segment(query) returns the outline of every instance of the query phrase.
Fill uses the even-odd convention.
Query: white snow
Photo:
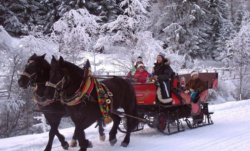
[[[168,136],[165,136],[153,129],[145,126],[144,130],[138,132],[132,133],[130,143],[128,147],[123,149],[120,145],[125,135],[119,132],[117,136],[118,142],[113,147],[109,145],[108,137],[108,133],[112,125],[111,123],[105,127],[106,139],[103,143],[99,141],[99,137],[98,130],[94,128],[95,124],[93,125],[85,131],[87,139],[91,140],[94,146],[94,147],[87,150],[92,151],[161,151],[165,150],[174,151],[212,151],[242,151],[249,150],[250,146],[250,122],[249,118],[250,112],[250,100],[243,101],[237,101],[214,105],[209,106],[210,111],[214,111],[212,118],[215,124],[190,130],[184,122],[186,130],[182,132]],[[48,138],[48,133],[28,135],[3,139],[0,139],[0,151],[40,151],[45,148]],[[60,132],[66,137],[67,141],[71,141],[72,134],[75,128],[70,128],[66,129],[61,129]],[[63,150],[60,145],[60,143],[56,137],[53,144],[53,151],[59,151]],[[75,148],[69,148],[69,151],[75,151],[79,150],[79,146]]]

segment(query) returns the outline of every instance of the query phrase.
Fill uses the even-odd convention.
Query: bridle
[[[50,87],[57,89],[58,89],[62,90],[65,82],[66,82],[66,78],[64,77],[63,76],[62,80],[61,80],[56,84],[54,84],[48,81],[46,82],[45,86]],[[60,87],[61,85],[61,89]]]
[[[74,85],[69,88],[65,90],[64,87],[66,82],[66,78],[65,76],[56,84],[52,83],[48,81],[46,82],[45,86],[54,88],[55,90],[53,98],[53,100],[55,100],[59,97],[60,97],[61,103],[64,104],[66,100],[67,103],[69,99],[70,100],[78,97],[81,93],[82,92],[80,92],[83,85],[81,85],[85,82],[83,81],[80,82],[82,83],[77,82],[79,83],[72,84]],[[75,87],[76,84],[80,84],[80,87],[78,89],[73,96],[71,96],[68,98],[64,98],[64,96],[65,92],[66,92],[72,88]]]
[[[52,83],[48,81],[45,83],[45,86],[54,88],[55,89],[54,98],[53,97],[54,100],[59,97],[57,96],[59,95],[61,90],[63,90],[64,84],[66,82],[66,78],[64,77],[56,84]]]
[[[24,71],[24,72],[21,73],[22,76],[25,76],[29,78],[30,80],[35,74],[36,76],[37,72],[35,72],[31,74],[28,73]]]
[[[32,82],[31,83],[35,81],[36,81],[37,77],[37,71],[31,74],[28,73],[24,71],[19,75],[27,77],[28,78],[30,78],[28,79]],[[31,59],[26,66],[27,66],[32,63],[34,63],[33,59],[32,61]],[[32,77],[36,76],[35,77],[35,78]],[[39,70],[38,69],[38,71],[39,71]]]

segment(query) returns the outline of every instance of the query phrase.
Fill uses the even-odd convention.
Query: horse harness
[[[58,98],[59,94],[61,97],[61,95],[60,91],[63,90],[64,83],[66,82],[66,78],[64,77],[63,76],[62,80],[61,80],[56,84],[54,84],[48,81],[45,83],[45,86],[54,88],[55,89],[54,98],[53,96],[54,99]]]
[[[92,76],[88,76],[88,77],[84,85],[83,84],[84,81],[81,83],[79,88],[75,93],[74,95],[68,98],[65,98],[64,96],[64,92],[66,91],[62,91],[64,86],[65,81],[66,83],[66,78],[64,77],[56,84],[54,84],[50,82],[46,82],[46,86],[50,87],[55,88],[55,92],[54,97],[55,99],[58,95],[59,93],[61,103],[66,105],[68,106],[72,106],[77,105],[81,103],[84,105],[86,105],[86,101],[89,101],[94,103],[98,103],[101,111],[105,119],[107,117],[108,119],[108,114],[111,113],[113,113],[113,94],[109,90],[104,84],[99,82],[96,77]],[[97,96],[98,100],[96,100],[90,95],[94,88],[96,88]],[[60,94],[58,91],[60,91],[61,90]]]
[[[38,87],[37,84],[33,92],[33,97],[32,97],[34,102],[37,104],[37,108],[40,109],[43,107],[44,107],[56,101],[52,100],[54,99],[49,100],[48,98],[47,100],[45,96],[42,97],[37,94],[36,93]]]
[[[28,73],[24,71],[20,74],[23,76],[26,76],[27,77],[31,80],[33,76],[35,76],[36,74],[36,76],[35,80],[37,77],[37,72],[35,72],[31,74]],[[32,63],[34,63],[34,61],[33,60],[29,60],[27,65],[25,66],[27,66]]]

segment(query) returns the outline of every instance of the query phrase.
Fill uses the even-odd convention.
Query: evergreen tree
[[[53,24],[57,21],[67,12],[73,9],[86,8],[88,9],[90,13],[100,17],[100,22],[103,23],[109,22],[114,20],[118,15],[123,13],[123,9],[119,7],[121,0],[76,0],[78,1],[72,0],[64,0],[60,1],[56,0],[25,0],[27,1],[19,0],[15,1],[11,0],[9,1],[2,1],[0,5],[0,25],[3,25],[8,32],[11,32],[17,35],[27,35],[30,30],[36,26],[40,25],[42,27],[45,34],[49,34],[52,30]]]
[[[58,44],[59,48],[59,52],[63,55],[70,61],[76,63],[78,60],[82,51],[92,51],[92,48],[94,44],[94,41],[97,39],[99,31],[99,26],[96,21],[96,17],[93,15],[89,14],[89,12],[85,9],[79,9],[77,10],[72,10],[64,14],[65,15],[59,19],[53,26],[53,31],[51,34],[51,36],[56,43]]]
[[[161,40],[168,45],[167,49],[169,52],[176,53],[184,55],[189,56],[194,59],[195,58],[200,58],[205,59],[208,53],[209,46],[207,43],[209,40],[211,29],[211,27],[207,21],[207,14],[208,12],[205,7],[203,3],[195,1],[187,0],[179,0],[175,1],[161,1],[158,3],[158,7],[155,7],[152,11],[152,13],[157,12],[161,14],[158,18],[155,23],[152,27],[155,32],[155,36]],[[157,8],[160,8],[159,11]]]
[[[232,38],[235,33],[234,28],[234,26],[231,21],[229,17],[229,5],[223,1],[221,0],[217,0],[215,1],[210,1],[209,9],[210,13],[209,18],[208,18],[211,23],[212,27],[212,31],[211,51],[211,56],[213,59],[221,61],[222,60],[226,57],[227,50],[226,46],[226,42]]]
[[[44,12],[43,6],[38,1],[30,0],[24,1],[20,0],[12,1],[5,1],[1,4],[0,9],[0,10],[4,13],[0,14],[1,21],[2,20],[1,24],[4,26],[7,31],[17,35],[21,35],[25,34],[27,35],[29,31],[32,26],[38,24],[41,17],[40,15],[46,14]]]
[[[249,51],[250,45],[250,13],[246,13],[243,18],[242,26],[239,32],[234,38],[227,42],[228,49],[227,58],[223,59],[226,60],[230,65],[231,66],[235,66],[236,74],[237,72],[237,77],[239,77],[239,83],[237,83],[237,88],[235,97],[238,99],[244,99],[249,98],[249,92],[250,92],[249,88],[250,68],[250,49]]]
[[[132,67],[135,61],[138,56],[142,56],[144,58],[148,58],[143,61],[147,65],[152,65],[158,52],[162,51],[161,42],[153,38],[153,34],[149,31],[145,30],[149,27],[149,21],[147,15],[148,12],[147,9],[150,5],[149,0],[135,0],[131,1],[129,0],[125,0],[121,3],[121,7],[126,6],[128,7],[125,10],[123,15],[119,15],[115,21],[105,24],[101,28],[102,34],[96,43],[95,48],[97,50],[104,49],[103,52],[105,53],[109,53],[122,54],[122,56],[115,59],[118,66],[122,69],[120,70],[126,71]],[[126,66],[121,60],[125,59],[127,58],[131,61],[130,66]]]

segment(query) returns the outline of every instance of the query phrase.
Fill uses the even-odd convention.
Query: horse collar
[[[62,103],[68,105],[66,106],[71,106],[76,105],[87,99],[89,99],[90,93],[92,92],[94,85],[93,80],[92,82],[91,77],[88,77],[88,78],[83,86],[82,85],[83,81],[80,86],[80,87],[75,93],[75,95],[71,97],[66,99],[67,98],[63,98],[63,93],[62,91],[60,95],[61,101]]]

